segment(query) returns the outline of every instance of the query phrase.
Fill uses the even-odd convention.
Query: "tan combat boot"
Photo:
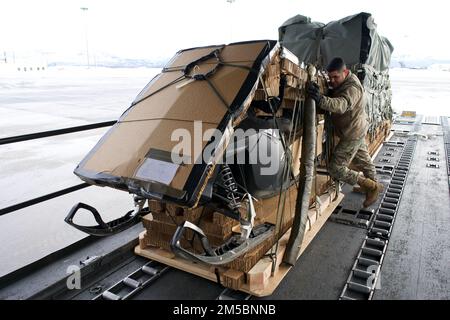
[[[367,189],[366,191],[365,187],[360,186],[356,186],[354,187],[353,187],[352,191],[356,193],[360,193],[365,194],[367,193]]]
[[[365,187],[361,186],[354,186],[352,190],[353,192],[357,193],[366,194],[368,190]],[[372,180],[376,182],[378,182],[375,179],[371,178],[370,179]]]
[[[363,189],[367,190],[366,197],[366,198],[363,204],[364,208],[368,207],[372,204],[377,200],[380,193],[383,189],[383,185],[382,184],[365,177],[359,175],[358,180],[358,185]]]

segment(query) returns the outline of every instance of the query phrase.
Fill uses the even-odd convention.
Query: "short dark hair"
[[[339,57],[334,57],[330,62],[327,67],[327,71],[330,72],[336,71],[340,71],[344,69],[346,69],[346,65],[343,59]]]

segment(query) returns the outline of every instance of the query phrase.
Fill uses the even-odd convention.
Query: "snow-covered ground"
[[[158,73],[159,69],[66,68],[50,68],[44,71],[21,73],[0,69],[0,138],[41,131],[117,119],[143,87]],[[71,194],[0,217],[0,276],[10,272],[82,238],[84,234],[65,224],[63,220],[74,203],[83,202],[93,205],[109,220],[117,217],[130,210],[132,205],[131,196],[126,193],[106,188],[90,187]],[[108,128],[95,130],[0,146],[0,209],[5,207],[82,182],[71,172]],[[450,109],[446,106],[450,98],[450,72],[430,70],[391,69],[393,95],[394,110],[413,110],[426,115],[450,115]],[[91,220],[81,219],[83,223],[90,224]]]
[[[433,116],[450,115],[450,71],[444,71],[438,66],[435,68],[421,70],[419,69],[405,69],[395,68],[390,70],[390,75],[393,94],[393,99],[392,103],[394,110],[400,112],[404,110],[408,110],[415,111],[420,114]]]
[[[160,70],[156,69],[117,69],[51,68],[42,72],[0,72],[0,138],[17,135],[117,119],[140,91]],[[85,234],[69,226],[63,221],[72,206],[78,202],[85,202],[97,208],[107,221],[120,216],[132,209],[132,197],[127,193],[107,188],[90,187],[85,189],[0,217],[0,240],[3,244],[0,249],[0,276],[45,256],[86,236]],[[0,146],[0,209],[14,204],[81,183],[73,173],[74,168],[99,139],[108,128],[94,130]],[[90,217],[82,215],[76,222],[88,225],[96,223]]]
[[[93,68],[65,67],[67,68],[50,68],[44,71],[26,72],[0,72],[0,137],[9,136],[26,133],[91,123],[115,119],[128,107],[134,98],[160,69],[149,69],[145,68],[129,69]]]

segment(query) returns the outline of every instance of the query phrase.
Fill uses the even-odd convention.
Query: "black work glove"
[[[309,82],[307,89],[308,95],[311,98],[315,101],[318,107],[322,99],[322,95],[320,92],[319,86],[315,83],[313,82]]]

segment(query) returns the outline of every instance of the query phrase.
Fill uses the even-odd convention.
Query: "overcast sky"
[[[170,57],[179,49],[195,46],[255,39],[277,39],[279,26],[287,19],[297,14],[305,15],[324,23],[363,11],[372,13],[378,26],[380,34],[390,39],[395,48],[394,55],[410,55],[416,57],[428,57],[450,59],[450,43],[448,39],[448,5],[446,1],[432,0],[417,2],[393,0],[344,0],[340,1],[318,0],[236,0],[231,4],[224,0],[153,0],[149,1],[127,0],[62,0],[0,0],[0,51],[31,52],[50,52],[60,54],[72,54],[85,51],[84,25],[87,21],[88,29],[89,48],[91,53],[100,55],[104,53],[133,58],[147,58]],[[89,11],[83,12],[79,7],[87,7]]]

